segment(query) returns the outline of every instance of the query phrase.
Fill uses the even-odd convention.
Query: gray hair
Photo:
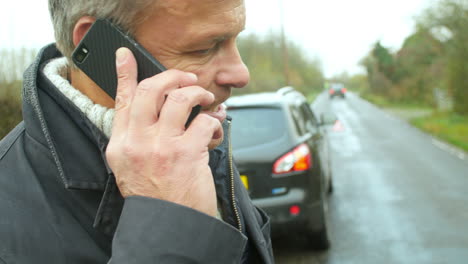
[[[71,56],[75,46],[73,42],[73,32],[75,25],[80,18],[84,16],[91,16],[97,18],[105,18],[109,19],[126,31],[132,34],[138,24],[144,21],[149,16],[148,8],[152,7],[156,1],[154,0],[49,0],[49,9],[54,29],[57,46],[64,56],[71,60]]]

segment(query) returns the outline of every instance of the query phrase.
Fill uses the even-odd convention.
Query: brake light
[[[342,93],[346,93],[347,91],[347,89],[346,88],[342,88]]]
[[[290,207],[289,211],[291,215],[296,216],[300,214],[301,210],[301,209],[298,205],[294,205]]]
[[[329,91],[329,94],[333,94],[334,92],[333,88],[332,90],[331,88]]]
[[[293,172],[298,171],[304,171],[310,169],[312,166],[312,159],[309,147],[305,144],[301,144],[290,152],[287,153],[280,158],[274,163],[273,170],[273,174],[281,174]]]

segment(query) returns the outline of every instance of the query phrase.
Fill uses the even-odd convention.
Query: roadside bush
[[[24,48],[0,48],[0,140],[22,120],[21,98],[22,76],[24,71],[31,63],[34,59],[37,53],[36,49]]]
[[[10,132],[22,119],[21,106],[22,105],[18,103],[4,98],[0,98],[0,138],[2,138]]]
[[[9,84],[0,84],[0,139],[10,132],[22,119],[21,99],[20,94],[21,82],[17,81]]]

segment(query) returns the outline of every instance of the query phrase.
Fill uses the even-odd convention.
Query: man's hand
[[[201,87],[196,86],[197,78],[195,74],[174,70],[169,70],[137,83],[137,66],[134,57],[128,49],[122,48],[117,51],[117,66],[118,84],[112,133],[106,153],[107,159],[115,175],[121,194],[125,197],[137,195],[161,199],[187,206],[213,216],[217,213],[216,194],[212,174],[208,164],[209,157],[208,150],[208,144],[212,139],[220,136],[221,125],[218,120],[205,114],[200,114],[194,119],[189,127],[185,130],[185,124],[193,107],[197,105],[207,106],[214,102],[214,95]]]

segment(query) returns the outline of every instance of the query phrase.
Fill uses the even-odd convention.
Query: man
[[[48,0],[59,52],[54,44],[44,48],[34,63],[25,73],[23,113],[24,120],[0,144],[0,263],[273,263],[268,217],[252,205],[232,161],[229,139],[229,121],[222,103],[229,97],[232,88],[240,88],[248,84],[249,74],[239,55],[235,41],[245,22],[244,0],[73,0]],[[121,48],[116,53],[118,84],[115,102],[70,61],[71,53],[97,18],[107,18],[129,32],[155,57],[170,70],[137,83],[137,69],[135,60],[129,49]],[[202,105],[202,111],[185,130],[184,124],[194,105]]]

